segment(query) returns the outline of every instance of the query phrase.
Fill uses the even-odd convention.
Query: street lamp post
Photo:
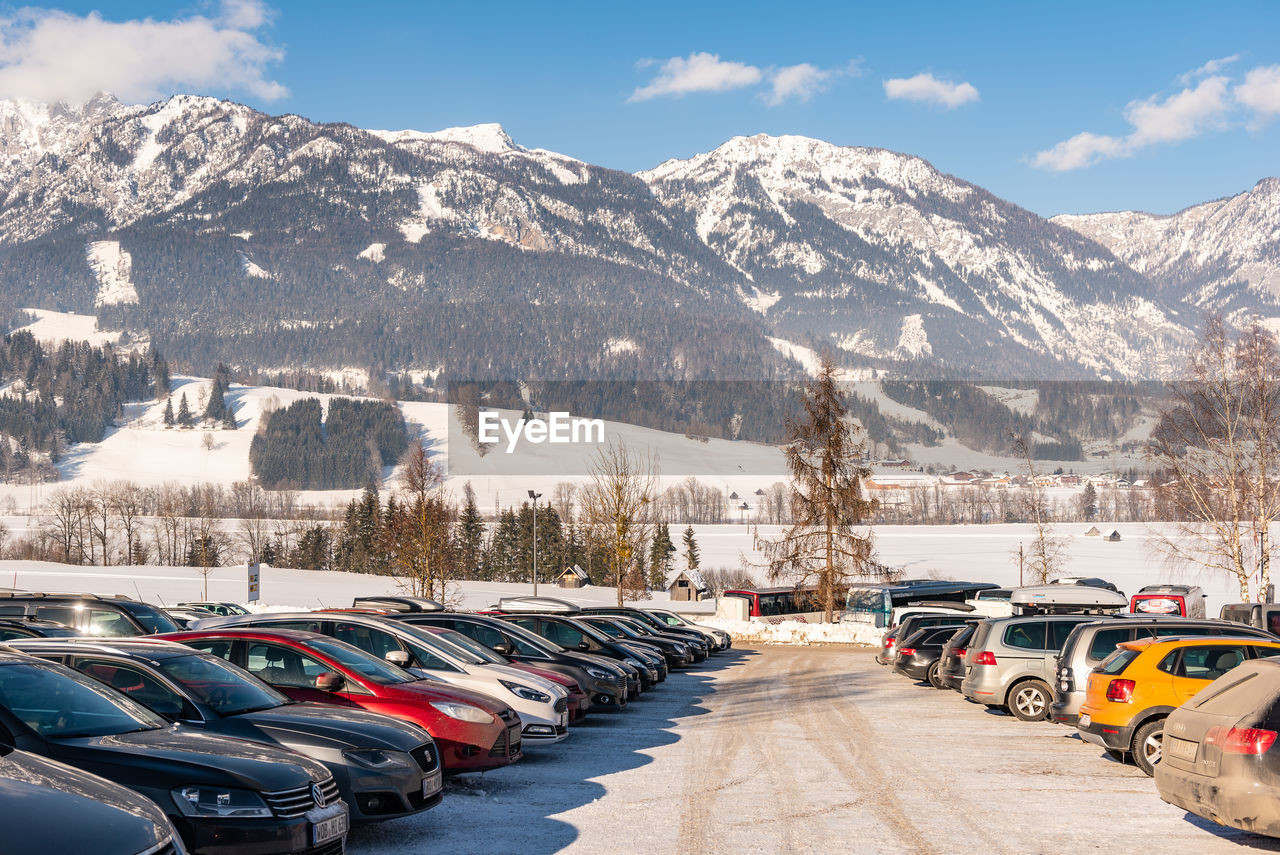
[[[536,522],[537,500],[543,495],[531,489],[528,492],[529,499],[533,500],[533,568],[532,572],[533,592],[533,596],[537,597],[538,591],[537,550],[537,533]]]

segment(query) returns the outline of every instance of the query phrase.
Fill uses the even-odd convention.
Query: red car
[[[395,665],[328,636],[302,631],[229,627],[224,629],[171,633],[161,637],[217,655],[253,673],[294,700],[357,707],[408,721],[425,729],[435,738],[446,774],[493,769],[511,764],[522,757],[520,717],[513,709],[486,695],[418,678]]]
[[[488,663],[501,665],[529,673],[558,684],[568,692],[568,718],[571,723],[577,723],[585,719],[590,705],[589,697],[576,680],[569,676],[527,664],[516,662],[495,652],[465,635],[447,627],[419,624],[414,624],[418,629],[431,633],[453,645],[461,648]]]

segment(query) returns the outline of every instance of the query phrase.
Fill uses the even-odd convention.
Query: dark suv
[[[163,718],[103,684],[62,665],[11,652],[0,652],[0,743],[60,761],[129,788],[151,799],[165,811],[189,850],[200,855],[226,855],[231,852],[277,855],[342,855],[350,817],[332,777],[323,765],[290,751],[170,725]]]
[[[296,703],[253,675],[220,658],[174,642],[142,639],[104,643],[90,639],[55,640],[45,639],[13,643],[12,647],[20,652],[65,664],[125,694],[163,716],[197,730],[290,749],[324,764],[331,772],[356,821],[380,820],[412,814],[439,804],[442,793],[442,771],[435,743],[420,728],[382,715],[357,709],[337,710],[328,705]]]
[[[87,636],[110,637],[128,637],[180,631],[179,627],[161,609],[123,596],[109,597],[87,594],[41,593],[0,593],[0,618],[35,618],[64,624]]]

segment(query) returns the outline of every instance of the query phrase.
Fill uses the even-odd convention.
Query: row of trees
[[[408,447],[407,429],[399,410],[392,402],[335,397],[329,400],[327,418],[319,398],[306,398],[266,415],[250,446],[250,463],[256,476],[264,486],[274,489],[284,486],[309,490],[354,489],[379,478],[383,466],[394,464]]]

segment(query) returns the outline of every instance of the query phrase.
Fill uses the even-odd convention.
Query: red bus
[[[725,590],[722,596],[742,598],[748,601],[748,613],[751,618],[769,618],[792,617],[803,621],[802,615],[822,612],[824,608],[819,598],[818,590],[814,588],[776,587],[770,588]]]

